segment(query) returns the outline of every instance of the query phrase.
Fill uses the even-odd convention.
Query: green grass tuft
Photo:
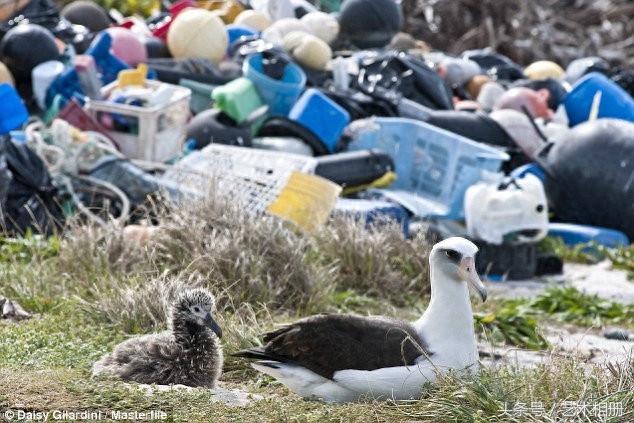
[[[597,421],[626,422],[634,416],[634,394],[622,388],[632,382],[632,376],[622,373],[613,374],[604,367],[596,366],[589,372],[580,362],[553,357],[546,362],[534,368],[518,369],[509,366],[485,368],[475,377],[465,378],[452,373],[442,375],[422,400],[400,404],[396,408],[397,413],[414,419],[439,423],[448,422],[512,422]],[[602,421],[598,413],[609,405],[622,411]],[[568,419],[573,412],[578,413],[577,419]],[[629,362],[630,373],[634,363]]]

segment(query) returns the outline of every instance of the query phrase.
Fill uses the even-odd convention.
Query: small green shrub
[[[557,321],[586,326],[601,327],[609,323],[613,324],[620,323],[631,323],[634,319],[634,308],[604,299],[597,296],[584,293],[571,286],[558,286],[554,285],[539,293],[531,300],[523,298],[515,300],[505,300],[505,307],[521,315],[546,317]]]
[[[494,313],[474,313],[474,317],[477,331],[485,334],[487,338],[494,342],[499,342],[517,347],[538,350],[548,349],[549,345],[545,338],[540,334],[538,324],[535,318],[529,315],[526,310],[514,303],[509,303]]]

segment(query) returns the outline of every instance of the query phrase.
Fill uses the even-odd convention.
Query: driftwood
[[[564,67],[576,58],[591,56],[601,57],[612,65],[634,70],[634,1],[629,0],[457,0],[402,0],[405,19],[404,30],[416,38],[426,42],[433,48],[457,55],[466,50],[490,47],[496,52],[503,54],[523,66],[538,60],[551,60]]]

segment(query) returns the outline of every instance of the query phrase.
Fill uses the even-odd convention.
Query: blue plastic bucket
[[[306,83],[306,76],[302,69],[297,65],[293,63],[288,63],[285,67],[282,78],[278,80],[270,77],[263,72],[263,59],[261,54],[254,54],[247,57],[243,65],[243,74],[253,82],[263,102],[269,106],[269,115],[276,115],[287,116],[303,90]]]
[[[29,115],[28,111],[21,98],[13,86],[7,83],[2,83],[0,86],[0,104],[2,105],[0,108],[0,134],[5,134],[21,126],[28,119]]]
[[[319,91],[313,88],[310,88],[305,91],[292,108],[289,113],[289,118],[296,121],[309,129],[317,135],[331,153],[334,152],[345,127],[349,123],[350,119],[349,113],[335,102]]]
[[[630,95],[617,84],[602,74],[597,72],[591,72],[578,80],[573,86],[570,92],[563,97],[562,102],[565,107],[571,127],[588,120],[596,94],[601,91],[597,118],[614,118],[632,121],[634,122],[634,98]]]

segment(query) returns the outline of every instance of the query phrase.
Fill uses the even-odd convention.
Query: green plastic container
[[[245,77],[240,77],[224,85],[216,87],[212,93],[212,97],[215,102],[214,107],[223,111],[234,120],[239,125],[245,122],[252,113],[263,105],[262,101],[252,81]]]

